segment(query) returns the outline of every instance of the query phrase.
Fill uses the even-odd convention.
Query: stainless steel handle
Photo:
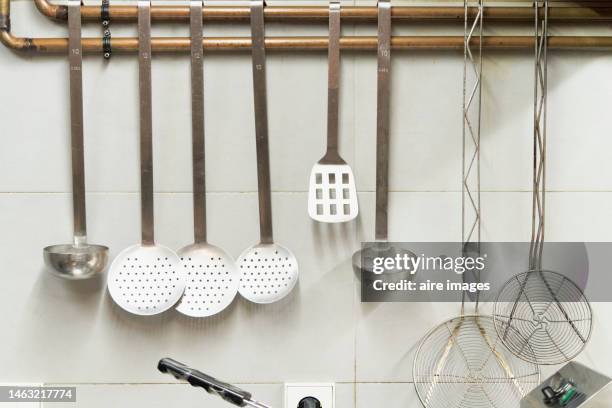
[[[252,56],[256,138],[258,184],[260,229],[260,243],[273,243],[273,231],[272,218],[269,155],[266,77],[265,30],[264,12],[265,2],[261,0],[252,0],[250,4],[251,12]]]
[[[79,246],[86,242],[86,206],[85,183],[84,154],[83,94],[82,76],[81,11],[81,0],[69,0],[68,5],[69,45],[70,86],[71,132],[71,148],[73,203],[74,245]]]
[[[152,121],[152,98],[151,75],[151,0],[138,0],[139,53],[139,81],[140,103],[140,165],[141,187],[141,232],[143,245],[154,245],[154,209],[153,170]]]
[[[340,47],[341,25],[341,5],[339,0],[331,0],[329,7],[329,27],[328,72],[328,104],[327,127],[327,151],[325,157],[319,162],[322,164],[344,164],[345,162],[341,158],[338,151],[339,146],[339,95],[340,73]]]
[[[207,238],[206,207],[205,152],[204,102],[203,44],[203,21],[202,17],[203,5],[202,0],[195,0],[190,2],[191,57],[192,134],[193,188],[194,232],[195,243],[205,243]]]
[[[376,240],[386,240],[388,236],[388,178],[389,156],[390,110],[390,79],[391,57],[391,5],[390,0],[378,0],[378,82],[377,105],[377,158],[376,181],[376,207],[375,234]]]

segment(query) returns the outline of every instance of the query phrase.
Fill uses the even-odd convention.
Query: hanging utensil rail
[[[420,21],[454,21],[463,23],[465,15],[464,6],[447,7],[433,6],[406,6],[392,8],[392,19],[397,20]],[[265,17],[267,21],[288,22],[302,21],[327,23],[329,17],[329,9],[325,6],[268,6],[265,10]],[[612,21],[612,7],[603,3],[579,7],[551,7],[549,16],[550,22],[579,22]],[[234,22],[239,21],[248,22],[250,18],[250,10],[248,6],[206,6],[203,10],[203,20],[222,22]],[[484,7],[484,17],[490,21],[519,21],[532,22],[534,17],[533,7]],[[176,6],[160,5],[152,7],[152,20],[168,22],[189,22],[189,7],[185,4]],[[342,9],[341,18],[347,22],[377,22],[377,8],[373,6],[347,6]],[[67,7],[63,5],[55,5],[46,0],[34,0],[35,4],[39,11],[50,18],[62,21],[67,21]],[[110,4],[109,13],[112,21],[135,22],[137,15],[137,6],[124,5],[120,6]],[[97,6],[82,6],[83,21],[101,22],[101,8]],[[474,18],[478,13],[478,7],[469,7],[469,18]]]
[[[0,42],[14,50],[48,54],[66,54],[68,49],[68,38],[26,38],[14,36],[10,30],[10,0],[0,0]],[[463,36],[394,36],[391,42],[392,48],[397,50],[418,49],[463,50],[464,40]],[[392,11],[395,19],[422,20],[451,20],[464,21],[464,10],[460,7],[395,7]],[[269,37],[264,41],[268,51],[305,51],[328,50],[328,36],[310,37]],[[612,7],[559,7],[551,9],[551,19],[558,21],[612,21]],[[612,49],[612,36],[550,36],[548,49]],[[266,7],[266,19],[284,21],[309,20],[324,20],[328,18],[328,10],[324,7]],[[249,37],[208,37],[203,40],[203,48],[208,51],[251,51],[251,41]],[[528,49],[534,47],[534,38],[530,36],[489,36],[482,39],[484,48]],[[206,7],[203,13],[204,19],[223,21],[247,21],[250,15],[248,7]],[[528,7],[500,7],[486,9],[487,18],[510,21],[527,20],[534,17],[534,12]],[[152,50],[157,53],[190,52],[190,39],[186,37],[158,37],[152,39]],[[153,9],[153,19],[159,21],[187,21],[189,13],[188,6],[157,6]],[[341,39],[341,50],[376,50],[377,40],[375,36],[349,36]],[[347,21],[375,20],[377,9],[370,7],[347,7],[342,16]],[[135,53],[138,49],[138,38],[112,38],[113,51],[119,53]],[[110,6],[111,20],[133,21],[136,16],[136,8],[132,6]],[[47,15],[63,20],[65,12],[63,6],[53,5],[46,0],[35,0],[36,6]],[[82,44],[84,53],[103,53],[103,38],[83,38]],[[84,21],[100,21],[100,7],[82,6]],[[475,38],[474,45],[478,45],[479,39]]]

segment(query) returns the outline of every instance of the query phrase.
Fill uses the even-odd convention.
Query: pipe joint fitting
[[[10,17],[6,15],[0,15],[0,30],[8,32],[10,32],[11,26],[10,21]]]

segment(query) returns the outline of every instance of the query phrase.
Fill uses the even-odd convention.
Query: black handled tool
[[[236,406],[243,407],[247,406],[255,408],[272,408],[268,406],[253,400],[252,399],[252,394],[230,384],[225,383],[199,371],[191,368],[182,363],[169,358],[164,358],[159,361],[158,366],[159,371],[166,374],[170,374],[179,380],[183,380],[195,387],[200,387],[209,393],[219,396],[224,400]]]

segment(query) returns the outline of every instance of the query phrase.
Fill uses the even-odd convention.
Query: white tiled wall
[[[0,341],[0,382],[45,382],[53,384],[78,384],[78,407],[226,406],[216,400],[156,372],[157,359],[169,355],[252,390],[257,398],[281,407],[283,381],[337,382],[337,407],[419,407],[411,380],[412,359],[417,342],[432,326],[459,312],[455,304],[362,304],[349,258],[362,240],[373,239],[375,161],[375,57],[364,52],[343,55],[341,151],[353,167],[359,183],[361,214],[357,222],[339,226],[316,225],[306,215],[309,168],[324,154],[326,91],[326,53],[269,53],[270,138],[275,238],[298,256],[302,280],[293,295],[279,304],[257,307],[239,299],[222,315],[206,320],[190,320],[173,313],[146,319],[130,317],[112,305],[102,282],[66,283],[44,273],[41,252],[45,245],[68,242],[72,233],[69,169],[67,63],[63,58],[17,55],[0,46],[0,76],[3,80],[0,116],[0,254],[4,283],[0,287],[1,332]],[[462,52],[399,52],[394,54],[390,215],[390,240],[446,241],[460,239],[461,100]],[[612,241],[612,167],[608,156],[612,146],[611,83],[612,55],[601,52],[551,52],[549,127],[549,240]],[[109,64],[92,55],[84,61],[89,241],[109,245],[113,256],[139,239],[137,59],[118,55]],[[207,170],[210,240],[235,256],[258,240],[256,183],[250,62],[248,54],[219,54],[206,57]],[[487,53],[485,70],[482,169],[484,240],[528,240],[530,218],[530,170],[533,68],[531,51],[496,52]],[[156,225],[159,242],[177,249],[192,241],[188,56],[163,56],[154,59]],[[66,27],[44,19],[29,0],[13,0],[13,31],[20,36],[66,36]],[[608,346],[612,326],[606,317],[611,305],[595,304],[596,321],[594,337],[580,360],[612,375],[612,354]],[[462,34],[462,27],[403,26],[394,28],[399,33]],[[248,35],[248,27],[206,26],[207,35]],[[297,30],[304,34],[324,35],[326,26],[291,28],[270,25],[270,35]],[[153,27],[156,34],[187,35],[186,26]],[[134,27],[113,25],[114,35],[134,35]],[[529,27],[495,27],[492,32],[529,32]],[[345,27],[346,33],[372,33],[372,27]],[[588,33],[568,25],[553,32]],[[99,36],[100,27],[88,25],[87,36]],[[610,34],[605,25],[587,31]]]

